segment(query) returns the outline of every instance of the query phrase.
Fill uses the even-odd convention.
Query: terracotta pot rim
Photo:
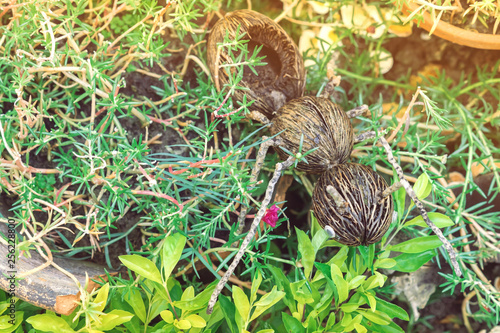
[[[457,44],[479,49],[500,50],[500,35],[479,33],[459,28],[443,21],[439,21],[432,35],[434,35]],[[419,26],[427,31],[431,30],[434,24],[434,20],[430,14],[424,11],[423,16],[424,20],[420,22]],[[421,6],[417,4],[412,3],[407,5],[403,5],[403,13],[408,14],[416,10]]]

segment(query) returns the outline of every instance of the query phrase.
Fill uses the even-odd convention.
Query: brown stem
[[[468,314],[467,309],[469,306],[469,301],[476,295],[476,291],[474,289],[473,291],[466,295],[465,299],[463,300],[461,310],[462,310],[462,314],[464,325],[469,333],[473,333],[474,331],[471,326],[468,318]]]

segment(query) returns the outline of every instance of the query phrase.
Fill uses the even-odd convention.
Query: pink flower
[[[267,209],[265,214],[262,220],[269,225],[274,228],[278,219],[278,213],[277,215],[279,208],[275,205],[273,205],[273,206]]]

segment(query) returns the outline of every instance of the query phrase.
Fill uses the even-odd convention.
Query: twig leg
[[[456,258],[456,254],[452,246],[449,242],[447,238],[443,235],[440,229],[438,228],[431,222],[423,205],[418,199],[416,194],[413,189],[410,185],[408,181],[404,178],[404,174],[402,169],[396,161],[393,155],[392,150],[387,141],[384,137],[380,137],[379,140],[385,149],[388,156],[388,160],[392,165],[396,171],[402,185],[405,189],[407,193],[414,202],[416,207],[418,208],[423,219],[426,223],[433,231],[436,234],[443,244],[443,246],[449,254],[452,267],[457,276],[461,276],[462,273]]]
[[[344,214],[345,211],[348,205],[348,203],[344,200],[340,194],[336,189],[336,188],[331,185],[327,185],[326,190],[327,192],[334,201],[337,207],[340,214]]]
[[[369,107],[366,105],[362,105],[346,112],[346,114],[348,117],[349,118],[354,118],[361,115],[362,114],[369,110]]]
[[[270,124],[270,120],[264,115],[261,113],[257,111],[251,111],[246,117],[256,121],[257,121],[263,124],[263,125],[267,125]]]
[[[269,148],[272,146],[276,146],[280,143],[280,139],[274,139],[268,140],[268,137],[264,136],[263,138],[263,142],[260,147],[256,157],[256,162],[251,174],[250,183],[252,184],[256,182],[261,169],[264,163],[265,157]],[[242,205],[238,219],[238,223],[237,234],[241,234],[244,227],[244,221],[248,210],[248,206]]]
[[[329,80],[324,88],[324,89],[321,94],[320,97],[324,98],[328,98],[332,95],[333,95],[335,88],[336,87],[340,84],[341,78],[340,76],[336,76],[334,75],[330,77]]]
[[[239,250],[225,274],[219,281],[214,291],[208,304],[207,314],[211,314],[219,295],[241,259],[251,240],[254,236],[257,228],[266,211],[268,204],[270,203],[274,188],[281,176],[281,172],[285,169],[293,165],[295,158],[291,156],[285,161],[277,164],[273,175],[266,190],[265,196],[261,206],[255,217],[249,230],[241,245]]]
[[[378,193],[377,194],[377,195],[379,198],[378,202],[380,203],[383,199],[390,195],[394,192],[396,191],[404,185],[400,182],[395,182],[395,183],[385,189],[385,190]]]
[[[377,132],[373,131],[367,131],[359,134],[354,138],[354,142],[355,144],[366,140],[375,138],[377,136]]]

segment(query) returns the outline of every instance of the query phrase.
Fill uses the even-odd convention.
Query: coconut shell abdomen
[[[379,242],[391,224],[394,208],[392,196],[390,195],[379,201],[379,193],[389,187],[384,179],[369,167],[353,163],[348,163],[337,166],[320,176],[315,186],[312,199],[314,213],[319,223],[324,228],[329,225],[335,233],[334,239],[343,244],[351,246],[367,245]],[[328,185],[332,185],[347,203],[347,207],[344,212],[340,213],[338,208],[326,189]]]
[[[348,117],[340,107],[328,99],[324,98],[306,96],[290,101],[277,111],[277,115],[272,121],[270,131],[273,136],[281,132],[279,136],[283,142],[282,147],[294,154],[300,152],[304,154],[315,147],[319,148],[305,157],[308,163],[302,162],[298,163],[297,169],[308,173],[319,174],[339,164],[346,163],[351,153],[354,141],[353,128]],[[280,158],[284,160],[289,156],[284,150],[276,148]],[[302,135],[304,140],[300,151],[300,144]]]
[[[279,25],[269,18],[257,12],[249,10],[239,10],[228,13],[214,25],[208,39],[207,50],[208,65],[214,80],[218,79],[220,90],[229,82],[229,72],[232,67],[221,68],[220,65],[234,62],[227,53],[227,48],[218,46],[224,39],[228,32],[230,39],[234,40],[236,32],[239,26],[239,36],[246,33],[241,39],[248,40],[248,48],[251,53],[256,47],[263,46],[258,56],[267,56],[262,61],[268,65],[254,67],[259,75],[255,75],[252,71],[245,69],[243,78],[238,85],[248,90],[236,89],[233,96],[233,102],[242,101],[244,96],[247,95],[247,101],[255,100],[251,107],[251,111],[259,111],[265,114],[268,118],[272,118],[276,111],[288,101],[303,95],[305,84],[305,71],[302,58],[295,43]]]

